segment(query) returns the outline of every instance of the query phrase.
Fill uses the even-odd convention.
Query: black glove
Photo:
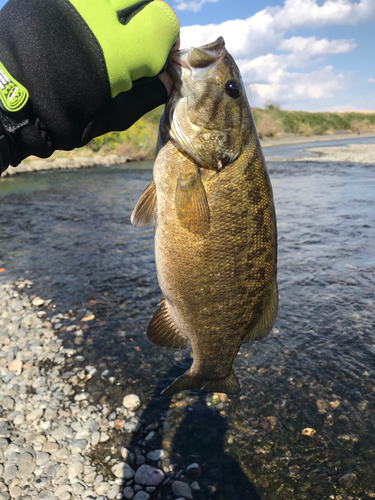
[[[179,23],[172,9],[161,0],[10,0],[0,12],[0,173],[6,169],[9,163],[16,167],[21,160],[30,155],[49,157],[55,149],[69,150],[85,145],[93,138],[113,130],[125,130],[148,111],[166,102],[168,92],[157,76],[163,69],[170,50],[179,37]]]

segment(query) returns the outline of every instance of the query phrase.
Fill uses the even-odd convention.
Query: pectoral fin
[[[157,197],[156,190],[156,186],[154,181],[152,181],[142,194],[140,198],[135,207],[131,216],[131,222],[134,227],[143,228],[154,227],[156,220]]]
[[[148,327],[146,335],[150,342],[158,346],[169,347],[179,349],[183,349],[189,347],[190,343],[188,339],[181,334],[171,318],[166,307],[165,302],[163,303],[154,315]]]
[[[178,217],[183,227],[194,233],[200,234],[204,234],[209,230],[210,222],[210,211],[204,186],[202,182],[199,170],[197,169],[193,175],[185,179],[179,177],[177,184],[175,198],[175,203]]]

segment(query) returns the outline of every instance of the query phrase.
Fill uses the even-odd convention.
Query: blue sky
[[[169,0],[170,5],[175,9],[182,27],[181,34],[182,47],[197,46],[213,41],[219,36],[224,36],[228,50],[232,53],[240,67],[251,105],[260,107],[271,103],[280,105],[284,109],[297,109],[311,111],[375,110],[375,66],[373,59],[375,44],[375,0]],[[0,0],[0,7],[6,3]]]

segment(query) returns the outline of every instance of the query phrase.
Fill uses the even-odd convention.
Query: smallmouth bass
[[[278,308],[276,219],[271,185],[252,115],[238,67],[225,48],[224,40],[220,38],[215,42],[202,47],[178,51],[173,54],[168,69],[176,81],[160,123],[157,154],[153,171],[153,182],[145,189],[132,214],[132,225],[140,227],[155,226],[155,255],[158,280],[164,296],[148,327],[147,336],[154,345],[176,348],[192,347],[193,361],[192,367],[163,391],[168,393],[195,388],[236,395],[240,390],[232,365],[242,343],[264,338],[272,328]]]

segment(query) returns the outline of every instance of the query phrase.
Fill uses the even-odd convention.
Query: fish
[[[154,239],[156,270],[163,297],[147,329],[146,335],[154,345],[179,349],[192,348],[193,361],[190,369],[173,381],[162,393],[170,393],[193,389],[238,395],[240,386],[232,365],[242,344],[264,338],[272,330],[278,307],[277,268],[277,230],[272,188],[251,110],[238,66],[225,47],[225,39],[221,38],[205,46],[179,50],[171,55],[167,68],[175,83],[160,121],[157,152],[153,168],[153,180],[141,196],[131,216],[133,227],[155,227]]]

